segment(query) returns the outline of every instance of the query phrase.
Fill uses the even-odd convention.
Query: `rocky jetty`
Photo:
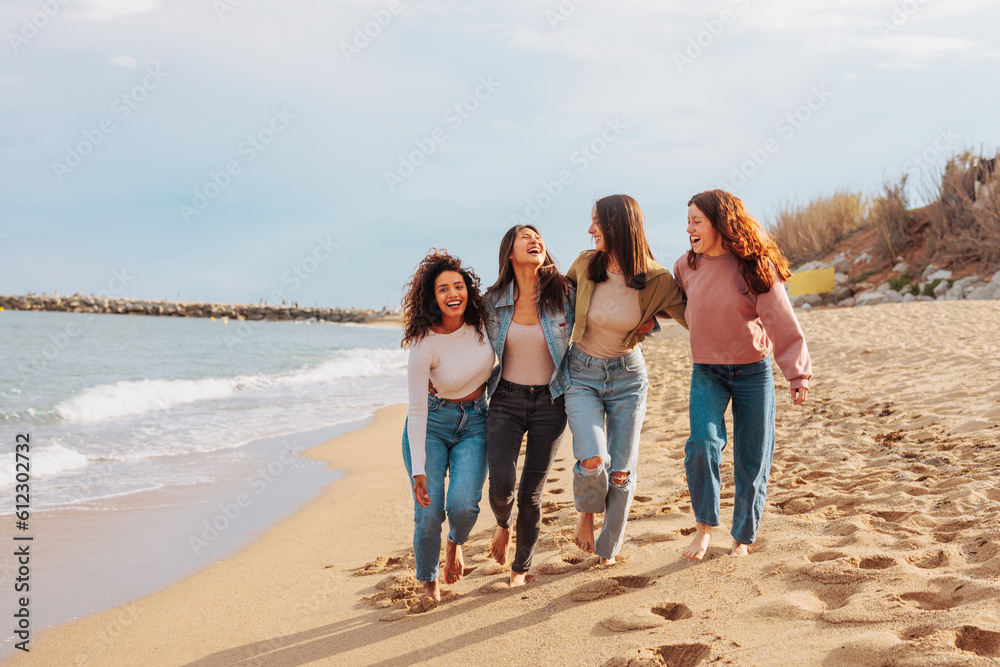
[[[295,305],[254,305],[161,301],[85,296],[78,293],[68,297],[53,295],[0,296],[0,307],[9,310],[23,310],[163,316],[172,317],[192,317],[260,321],[284,321],[369,322],[398,317],[398,312],[383,310],[302,307]]]
[[[875,285],[870,278],[874,271],[864,269],[873,262],[870,253],[863,252],[852,258],[849,253],[842,253],[828,262],[812,261],[795,268],[794,273],[827,268],[835,268],[835,288],[829,292],[796,296],[791,299],[794,307],[807,309],[818,306],[836,306],[843,307],[876,305],[886,303],[903,303],[916,301],[985,300],[1000,300],[1000,271],[988,278],[972,275],[954,279],[952,270],[941,269],[932,264],[915,271],[899,258],[889,274],[888,281]],[[911,271],[918,277],[913,277]]]

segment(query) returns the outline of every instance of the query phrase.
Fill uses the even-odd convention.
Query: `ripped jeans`
[[[574,465],[574,500],[577,511],[587,513],[604,513],[604,524],[594,546],[595,553],[606,559],[616,556],[622,545],[630,506],[636,486],[636,471],[640,430],[645,413],[648,384],[644,361],[640,347],[620,357],[606,359],[591,357],[574,346],[569,353],[570,386],[565,395],[567,416],[573,437]],[[583,467],[580,462],[593,457],[601,457],[601,464],[593,469]]]

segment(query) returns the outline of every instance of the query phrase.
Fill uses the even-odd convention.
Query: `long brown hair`
[[[627,286],[638,291],[646,287],[646,275],[652,255],[644,230],[644,216],[641,208],[635,199],[627,195],[618,194],[601,198],[595,203],[596,217],[604,239],[605,252],[595,253],[589,261],[587,269],[588,278],[596,284],[607,280],[607,269],[609,257],[616,263],[622,272]]]
[[[539,314],[544,310],[557,314],[562,308],[565,295],[566,278],[558,271],[554,260],[546,246],[543,264],[538,268],[539,281],[537,293],[537,306]],[[508,284],[516,280],[511,256],[515,242],[519,233],[525,229],[530,229],[541,237],[540,232],[534,226],[517,224],[512,227],[506,232],[501,241],[499,251],[499,273],[497,281],[487,289],[487,294],[493,293],[506,288]]]
[[[722,247],[732,253],[737,260],[740,272],[751,292],[759,295],[770,291],[776,281],[785,281],[791,274],[788,261],[777,245],[758,222],[748,213],[742,200],[725,191],[716,189],[694,195],[687,204],[697,207],[710,222],[713,228],[722,238]],[[688,250],[687,265],[695,270],[697,254],[693,250]]]
[[[464,267],[459,259],[448,254],[446,250],[431,248],[428,255],[420,262],[406,285],[402,301],[404,329],[402,347],[408,347],[424,338],[432,328],[443,322],[443,314],[435,298],[434,286],[437,276],[446,271],[453,271],[462,275],[467,291],[467,303],[463,318],[465,323],[474,326],[483,342],[483,309],[479,278],[472,269]]]

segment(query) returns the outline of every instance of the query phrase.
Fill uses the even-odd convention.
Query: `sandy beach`
[[[486,501],[465,552],[467,571],[451,598],[432,609],[421,603],[411,569],[412,502],[399,450],[405,405],[381,409],[368,427],[336,438],[305,453],[349,474],[292,517],[268,529],[240,553],[132,603],[34,635],[30,653],[14,655],[8,665],[374,665],[447,664],[483,665],[847,665],[989,665],[1000,659],[1000,355],[997,350],[1000,308],[996,302],[956,301],[798,312],[812,353],[815,376],[807,405],[792,407],[785,381],[778,375],[778,441],[765,518],[750,557],[730,558],[726,525],[731,507],[731,456],[724,456],[723,520],[705,561],[694,563],[679,556],[693,527],[683,468],[690,358],[686,332],[671,324],[645,345],[650,391],[641,444],[637,492],[619,565],[604,568],[573,545],[572,448],[565,437],[544,496],[543,532],[535,559],[537,580],[525,588],[507,589],[507,572],[489,558],[488,545],[494,523]]]

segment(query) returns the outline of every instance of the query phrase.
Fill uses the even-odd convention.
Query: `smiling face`
[[[546,248],[540,235],[530,228],[525,227],[517,232],[509,259],[516,265],[526,265],[536,267],[542,266],[545,260]]]
[[[592,222],[588,232],[592,235],[595,245],[595,249],[600,252],[605,251],[604,235],[598,220],[596,205],[592,210]]]
[[[696,253],[711,256],[719,256],[727,253],[723,246],[723,239],[714,228],[709,220],[697,206],[689,204],[687,231],[692,249]]]
[[[463,320],[468,298],[468,294],[464,278],[460,273],[453,271],[444,271],[435,278],[434,286],[435,298],[443,316],[443,324],[449,329],[457,328]]]

